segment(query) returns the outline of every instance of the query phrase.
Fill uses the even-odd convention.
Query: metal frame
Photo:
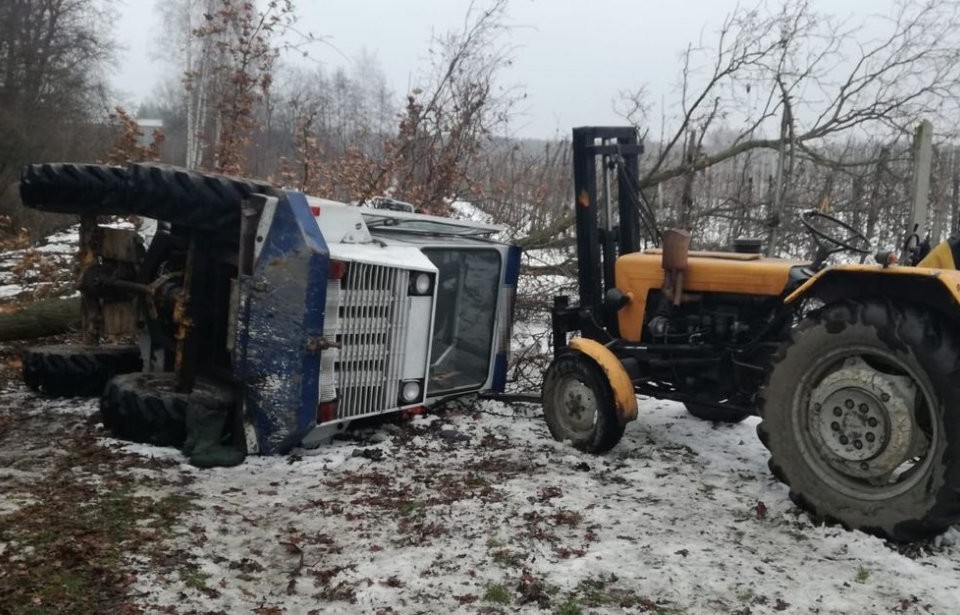
[[[552,315],[554,353],[558,354],[566,348],[568,331],[579,330],[584,337],[603,341],[618,337],[616,310],[605,306],[606,292],[615,288],[615,264],[618,256],[640,250],[641,243],[638,205],[639,157],[644,151],[634,127],[581,127],[573,129],[572,138],[578,267],[579,305],[571,306],[567,297],[555,297]],[[617,168],[621,169],[617,177],[617,195],[616,204],[619,223],[615,228],[610,218],[612,213],[610,187],[607,174]],[[607,228],[601,227],[598,191],[598,171],[604,174],[604,195],[607,208]]]

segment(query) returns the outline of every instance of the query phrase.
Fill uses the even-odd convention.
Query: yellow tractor
[[[864,235],[837,218],[817,211],[806,212],[801,219],[818,248],[812,263],[762,257],[756,240],[737,241],[732,252],[690,252],[688,232],[672,230],[660,233],[638,190],[638,159],[643,150],[633,128],[585,127],[573,131],[579,301],[555,297],[552,313],[554,360],[545,374],[542,395],[546,420],[553,437],[588,453],[605,453],[620,441],[626,424],[638,417],[637,395],[681,401],[694,417],[732,423],[759,414],[758,435],[770,453],[770,470],[788,486],[794,502],[814,517],[902,542],[941,533],[960,518],[960,280],[958,243],[943,242],[915,266],[900,266],[884,256],[878,265],[825,265],[834,252],[869,253],[871,244]],[[660,247],[642,250],[642,237]]]

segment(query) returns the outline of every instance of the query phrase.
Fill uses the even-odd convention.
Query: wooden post
[[[913,199],[905,236],[903,262],[907,262],[908,250],[919,243],[928,232],[927,221],[928,202],[932,161],[932,136],[933,126],[928,120],[922,120],[915,131],[914,150]]]
[[[949,181],[945,181],[946,177],[944,170],[949,167],[949,151],[942,148],[934,148],[931,174],[930,178],[931,188],[932,228],[930,235],[930,241],[932,246],[939,244],[944,238],[945,231],[949,236],[950,200],[948,194]]]
[[[777,246],[782,213],[785,188],[784,183],[785,168],[791,119],[788,99],[784,98],[784,109],[781,121],[780,137],[776,167],[776,174],[773,185],[770,215],[769,220],[769,234],[767,239],[766,256],[776,256]]]

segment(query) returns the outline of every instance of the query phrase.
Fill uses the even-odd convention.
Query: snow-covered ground
[[[36,245],[21,249],[8,251],[0,254],[0,301],[15,299],[23,299],[28,300],[62,292],[75,286],[75,259],[78,251],[79,237],[79,225],[75,225],[42,239]],[[124,229],[138,229],[146,245],[152,238],[156,230],[156,221],[144,218],[137,226],[125,219],[117,218],[111,222],[102,224],[106,227]]]
[[[6,252],[0,255],[0,300],[39,297],[71,283],[74,276],[74,260],[77,250],[79,227],[73,227],[67,230],[50,236],[35,246]]]
[[[194,613],[492,613],[496,612],[617,613],[936,613],[947,615],[960,612],[960,532],[954,530],[932,542],[897,547],[861,533],[811,523],[766,469],[766,452],[755,437],[755,418],[733,426],[697,421],[677,403],[642,400],[640,419],[629,426],[622,442],[606,456],[589,456],[551,439],[538,406],[475,402],[401,424],[384,424],[321,447],[284,457],[250,457],[241,467],[201,470],[190,466],[178,451],[115,441],[98,428],[99,445],[133,458],[156,458],[157,488],[189,496],[194,506],[180,513],[173,533],[164,538],[170,551],[187,555],[183,566],[157,566],[149,557],[130,557],[123,565],[132,573],[129,596],[145,612]],[[15,387],[0,394],[0,420],[43,419],[51,434],[79,432],[96,411],[95,401],[47,400]],[[32,500],[16,497],[18,482],[42,480],[42,464],[22,464],[26,442],[5,435],[0,423],[0,522]],[[53,258],[65,270],[75,248],[75,230],[31,252],[5,254],[1,273],[30,258]],[[535,321],[516,328],[519,345],[541,352],[546,324]],[[536,297],[565,282],[554,275],[525,280],[523,289]],[[34,269],[32,264],[1,283],[23,291]],[[28,451],[38,459],[54,453],[60,445],[56,441]],[[550,253],[533,255],[532,265],[557,265],[560,260]]]
[[[622,442],[606,456],[588,456],[550,438],[537,406],[479,402],[398,425],[387,424],[359,433],[356,438],[283,457],[252,457],[237,468],[202,470],[191,467],[177,451],[101,439],[102,446],[175,462],[156,465],[168,481],[192,497],[196,506],[181,517],[169,546],[188,552],[190,567],[161,573],[142,560],[126,563],[137,574],[129,593],[147,612],[379,613],[576,612],[741,613],[960,613],[960,535],[954,530],[932,543],[896,547],[866,534],[813,524],[789,502],[784,488],[767,473],[765,452],[755,437],[753,419],[732,427],[697,421],[676,403],[642,400],[642,418],[629,426]],[[42,408],[68,419],[95,411],[95,403],[42,400],[19,390],[3,394],[3,403]]]

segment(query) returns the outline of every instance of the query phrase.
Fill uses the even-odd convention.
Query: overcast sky
[[[738,3],[734,0],[512,0],[510,5],[511,41],[516,47],[514,67],[504,75],[504,85],[520,86],[528,97],[521,103],[513,128],[518,136],[547,137],[567,133],[575,125],[623,123],[614,106],[620,92],[646,85],[653,94],[667,94],[677,79],[680,52],[703,33],[711,34]],[[402,95],[427,63],[427,50],[432,34],[461,27],[469,0],[296,0],[300,30],[315,33],[328,43],[314,46],[310,55],[328,68],[347,67],[363,48],[375,55],[396,95]],[[124,49],[114,84],[131,108],[151,93],[166,70],[171,70],[155,57],[160,29],[154,0],[120,0],[120,19],[116,32]],[[812,0],[819,9],[856,20],[888,9],[893,0]]]

